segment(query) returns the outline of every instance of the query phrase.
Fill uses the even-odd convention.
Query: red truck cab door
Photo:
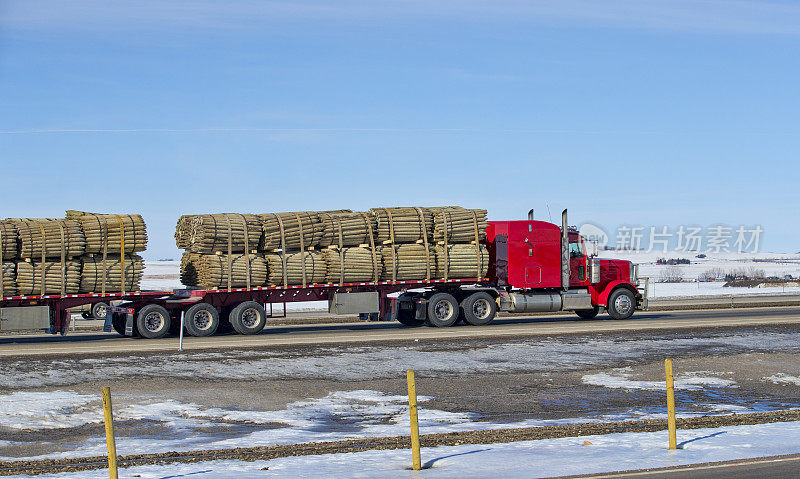
[[[570,286],[580,286],[587,285],[590,280],[588,277],[587,256],[584,243],[579,235],[575,234],[569,234],[570,278]]]

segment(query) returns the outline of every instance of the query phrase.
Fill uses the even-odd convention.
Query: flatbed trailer
[[[197,324],[188,325],[187,329],[194,335],[203,336],[214,334],[221,324],[224,330],[231,311],[242,304],[255,303],[264,308],[264,319],[285,316],[287,302],[328,301],[333,312],[344,314],[367,314],[374,319],[395,320],[398,306],[388,295],[412,289],[434,288],[454,291],[466,287],[478,288],[487,282],[488,278],[441,280],[368,282],[279,286],[204,290],[200,289],[178,289],[171,291],[146,291],[127,293],[20,296],[0,298],[0,331],[42,329],[52,334],[66,335],[70,322],[70,310],[78,307],[100,305],[104,307],[113,303],[118,306],[108,308],[107,322],[109,326],[121,334],[147,337],[161,332],[161,327],[147,326],[147,314],[141,314],[145,308],[161,307],[169,313],[166,329],[174,332],[182,314],[191,313],[194,305],[207,305],[217,310],[217,317],[206,307],[197,311],[199,318],[190,315],[189,321],[197,320]],[[281,316],[274,315],[272,305],[284,304]],[[252,325],[260,329],[264,325]],[[159,323],[167,318],[158,318]]]

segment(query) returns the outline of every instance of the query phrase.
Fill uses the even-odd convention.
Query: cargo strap
[[[101,294],[106,295],[107,277],[109,273],[107,266],[108,242],[108,236],[109,230],[108,225],[108,221],[101,222],[99,215],[94,215],[97,221],[101,231],[101,238],[103,258],[102,261],[102,277]],[[96,291],[96,283],[97,279],[95,276],[95,283],[93,291]]]
[[[230,218],[230,214],[224,214],[227,226],[227,256],[226,260],[227,264],[227,287],[229,293],[232,289],[232,263],[233,259],[232,254],[232,230]]]
[[[244,233],[244,241],[245,245],[244,248],[244,256],[247,268],[246,269],[246,285],[247,289],[251,289],[251,269],[252,267],[249,255],[250,254],[249,249],[249,236],[247,220],[244,214],[240,214],[243,223]]]
[[[441,211],[444,225],[444,233],[443,237],[444,243],[444,280],[447,281],[449,273],[449,263],[448,240],[447,242],[448,234],[448,218],[450,213],[445,209]]]
[[[45,294],[45,271],[46,251],[45,247],[46,239],[46,234],[43,223],[38,223],[41,231],[42,239],[41,264],[41,274],[40,272],[41,280],[41,295],[44,296]],[[35,279],[35,273],[34,276]]]
[[[124,296],[126,293],[126,279],[125,250],[125,232],[124,225],[122,219],[120,215],[116,215],[120,228],[120,260],[121,282],[121,294]]]
[[[301,260],[302,278],[302,283],[303,287],[307,287],[307,279],[305,258],[306,252],[305,250],[303,225],[298,213],[294,213],[297,220],[299,229],[300,253]]]
[[[482,253],[480,247],[480,239],[477,215],[475,209],[471,210],[473,216],[473,220],[475,236],[475,241],[476,261],[477,259],[476,268],[476,278],[481,280],[482,264]]]
[[[338,237],[339,241],[340,263],[340,284],[344,283],[344,275],[345,263],[343,241],[342,224],[341,217],[336,217],[336,221],[338,222]],[[331,216],[331,220],[335,217]]]
[[[58,221],[60,231],[61,247],[61,294],[62,296],[66,294],[66,251],[64,230],[64,226],[62,222]]]
[[[390,210],[387,208],[383,208],[384,211],[386,211],[388,220],[390,236],[391,243],[392,257],[393,262],[392,273],[392,283],[396,282],[398,266],[397,255],[395,244],[395,240],[393,220]]]
[[[282,266],[283,284],[284,288],[288,286],[287,271],[286,249],[285,238],[285,231],[282,219],[277,213],[274,213],[279,225],[280,234],[281,242],[281,260]]]
[[[430,262],[430,254],[428,241],[427,234],[427,227],[422,209],[423,208],[417,207],[415,209],[417,212],[420,220],[420,224],[422,229],[422,237],[425,250],[426,272],[426,282],[430,281],[431,277]]]
[[[368,232],[370,246],[372,257],[373,270],[374,282],[378,282],[380,272],[377,265],[374,238],[372,226],[372,222],[368,220],[367,214],[364,212],[360,212],[363,218],[365,223],[365,227]]]

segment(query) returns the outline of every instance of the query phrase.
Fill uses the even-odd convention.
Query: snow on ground
[[[227,460],[196,463],[140,466],[124,469],[123,476],[150,479],[187,476],[209,479],[245,477],[284,478],[309,477],[364,478],[399,478],[502,477],[511,479],[599,473],[636,469],[653,468],[800,453],[800,421],[756,425],[736,426],[678,431],[679,450],[667,450],[667,431],[644,433],[626,433],[551,439],[500,444],[482,444],[423,448],[421,452],[423,466],[429,468],[421,473],[410,470],[411,457],[409,450],[368,451],[353,453],[279,458],[266,461],[247,462]],[[38,476],[44,478],[74,478],[101,479],[108,476],[107,469],[66,474],[62,473]],[[12,476],[20,479],[27,476]]]
[[[645,381],[629,379],[630,373],[630,368],[620,368],[611,373],[604,372],[583,376],[582,381],[586,384],[611,388],[637,389],[656,390],[664,390],[665,385],[663,381]],[[680,374],[674,381],[674,388],[686,390],[699,390],[705,387],[736,387],[736,381],[706,375],[715,373],[707,371],[700,371],[698,372],[688,372]]]
[[[776,384],[792,384],[800,386],[800,378],[782,373],[778,373],[778,374],[768,377],[762,379],[770,381]]]

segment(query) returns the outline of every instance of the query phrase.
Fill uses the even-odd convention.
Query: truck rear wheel
[[[217,309],[209,304],[205,303],[199,303],[190,307],[186,312],[184,316],[184,321],[186,330],[190,335],[198,337],[204,337],[213,335],[217,330],[219,326],[219,313]]]
[[[594,318],[598,315],[599,311],[599,306],[596,306],[592,309],[580,310],[576,310],[575,313],[582,319],[588,320]]]
[[[619,288],[610,295],[607,308],[609,314],[613,319],[622,320],[631,317],[635,309],[636,301],[632,292],[625,288]]]
[[[245,335],[250,335],[257,334],[262,331],[266,323],[266,312],[262,305],[253,301],[246,301],[236,306],[231,312],[229,316],[230,324],[237,333]]]
[[[468,296],[462,301],[460,305],[464,320],[471,325],[480,326],[488,324],[494,319],[497,311],[497,304],[492,296],[485,292],[477,292]]]
[[[159,305],[151,305],[145,306],[138,311],[136,319],[136,326],[140,335],[145,338],[152,339],[164,337],[170,331],[171,318],[169,312],[163,307]]]
[[[127,319],[125,313],[111,313],[112,317],[112,326],[115,331],[120,335],[125,336],[125,328]]]
[[[439,327],[449,327],[456,323],[459,317],[459,306],[457,300],[451,295],[447,293],[436,293],[428,299],[428,316],[427,321],[429,325]]]

